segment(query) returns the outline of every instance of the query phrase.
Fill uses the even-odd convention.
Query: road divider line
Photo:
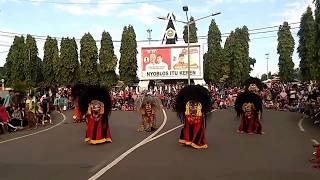
[[[152,138],[147,142],[150,142],[163,136],[175,130],[184,126],[184,124],[180,124],[182,125],[179,125],[167,131]],[[212,113],[216,111],[218,109],[215,109],[210,112],[211,113]]]
[[[298,123],[298,128],[299,126],[300,131],[305,132],[305,130],[302,125],[302,124],[304,120],[304,118],[301,118]]]
[[[128,155],[141,146],[145,144],[157,134],[162,130],[165,125],[167,121],[167,115],[164,109],[162,109],[162,110],[164,117],[163,123],[161,125],[155,132],[143,140],[139,143],[128,150],[122,154],[110,163],[95,174],[87,180],[95,180],[102,176],[105,173],[110,169],[117,164]]]
[[[171,129],[167,131],[152,138],[147,142],[150,142],[161,137],[162,136],[167,134],[179,128],[184,126],[184,124],[182,124],[178,126]]]
[[[42,130],[29,134],[14,138],[2,141],[0,141],[0,144],[13,141],[16,140],[24,138],[38,134],[40,134],[40,133],[48,131],[60,125],[66,121],[66,116],[63,114],[59,112],[58,113],[63,116],[63,120],[57,124],[49,128]]]
[[[320,144],[317,140],[313,139],[311,139],[311,143],[312,142],[315,144]]]

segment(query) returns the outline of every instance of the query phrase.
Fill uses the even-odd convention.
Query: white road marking
[[[311,139],[311,143],[312,142],[315,144],[320,144],[317,140],[313,139]]]
[[[300,131],[305,132],[305,130],[302,125],[302,124],[304,120],[304,118],[301,118],[298,123],[298,128],[299,126]]]
[[[147,142],[150,142],[161,137],[162,136],[167,134],[179,128],[184,126],[184,124],[182,124],[178,126],[167,131],[152,138]]]
[[[0,141],[0,144],[16,140],[31,136],[44,132],[48,131],[60,125],[64,122],[66,121],[66,116],[64,114],[60,113],[58,114],[61,114],[63,116],[63,120],[57,124],[49,128],[39,131],[38,131],[34,133],[29,134],[14,138],[2,141]]]
[[[184,124],[180,124],[182,125],[179,125],[165,132],[154,137],[147,142],[150,142],[163,136],[164,135],[165,135],[179,128],[184,126]],[[210,112],[210,113],[214,112],[218,109],[215,109]]]
[[[114,160],[109,164],[103,168],[87,180],[95,180],[102,176],[102,175],[110,169],[117,164],[128,155],[141,146],[145,144],[158,133],[162,130],[167,121],[167,117],[166,113],[162,108],[163,116],[164,114],[164,119],[162,125],[152,134],[143,140],[139,143],[122,154]]]

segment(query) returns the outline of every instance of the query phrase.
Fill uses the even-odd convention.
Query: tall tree
[[[23,36],[19,37],[20,36],[15,36],[13,43],[10,48],[6,60],[6,61],[4,66],[6,78],[7,76],[6,84],[11,85],[12,85],[17,81],[24,81],[25,79],[25,62],[27,57],[26,56],[26,49],[25,40]]]
[[[208,40],[208,52],[205,54],[204,59],[204,77],[206,81],[209,81],[217,83],[222,76],[224,75],[228,75],[228,72],[229,68],[227,63],[224,63],[223,58],[223,51],[221,45],[221,41],[222,41],[221,37],[221,33],[217,25],[213,19],[209,27],[208,36],[207,42]]]
[[[251,57],[249,57],[249,61],[250,71],[248,72],[251,72],[252,71],[254,66],[256,62],[256,59]]]
[[[136,75],[137,67],[137,53],[138,53],[137,49],[136,34],[135,34],[133,26],[129,25],[128,27],[126,26],[124,27],[122,35],[120,51],[121,56],[120,57],[119,67],[120,79],[126,83],[126,84],[130,84],[134,82],[137,78],[137,73]]]
[[[78,54],[78,50],[76,42],[74,38],[70,39],[71,38],[62,38],[60,46],[60,56],[58,65],[59,69],[60,80],[59,84],[62,85],[71,85],[77,83],[79,80],[79,67]]]
[[[99,53],[99,63],[98,67],[99,73],[100,82],[102,85],[109,86],[117,82],[117,76],[115,72],[116,67],[117,63],[117,58],[114,53],[114,48],[112,39],[111,35],[107,32],[104,31],[102,34],[101,43],[101,47]]]
[[[192,23],[190,23],[189,28],[190,37],[189,37],[190,39],[190,43],[197,43],[198,41],[197,35],[197,31],[196,22],[195,24],[194,19],[191,15],[189,23],[190,22],[194,22]],[[185,24],[183,34],[183,38],[186,44],[187,42],[188,44],[188,26],[186,25]]]
[[[80,55],[80,63],[81,61],[80,70],[80,78],[82,83],[94,85],[99,84],[99,76],[97,68],[97,63],[98,55],[96,43],[94,39],[90,33],[86,33],[81,39],[80,44],[81,44]]]
[[[249,37],[248,28],[245,26],[241,27],[243,28],[237,28],[235,31],[235,32],[237,39],[241,45],[242,48],[239,49],[241,56],[242,67],[241,79],[244,80],[248,78],[251,70],[252,69],[251,66],[252,64],[254,67],[255,60],[249,57],[249,43],[250,39]]]
[[[60,77],[58,71],[59,69],[56,68],[59,61],[59,52],[57,40],[48,36],[44,45],[44,49],[43,66],[43,75],[45,82],[49,85],[53,85],[58,83],[58,78]]]
[[[224,48],[225,58],[226,61],[229,62],[230,67],[229,76],[229,83],[233,86],[237,86],[241,84],[242,80],[242,75],[243,65],[242,60],[241,62],[242,56],[243,48],[241,43],[237,37],[234,31],[231,31],[230,35],[229,36],[226,40]]]
[[[319,81],[320,77],[320,0],[314,0],[315,6],[316,6],[315,11],[315,15],[316,31],[316,44],[315,51],[316,49],[315,56],[315,62],[317,65],[317,77],[316,77]]]
[[[27,57],[25,60],[25,75],[27,84],[33,87],[35,87],[43,80],[42,71],[42,62],[40,58],[38,56],[38,49],[37,47],[35,38],[30,35],[27,35],[26,40],[26,45]]]
[[[279,70],[279,75],[281,80],[285,82],[289,82],[293,80],[294,76],[294,64],[292,60],[292,55],[294,51],[294,47],[295,43],[290,30],[290,25],[289,27],[288,22],[284,22],[279,28],[278,35],[278,44],[277,51],[279,55],[279,64],[278,62]]]
[[[268,79],[272,78],[272,75],[270,71],[269,70],[267,77]]]
[[[268,79],[267,74],[262,74],[261,76],[261,80],[264,81]]]
[[[310,80],[315,80],[317,74],[316,69],[317,64],[315,61],[315,36],[316,31],[315,20],[314,20],[312,11],[310,7],[308,7],[305,13],[302,15],[300,23],[300,29],[298,33],[299,39],[299,45],[297,49],[300,59],[301,59],[300,64],[301,77],[303,81]]]

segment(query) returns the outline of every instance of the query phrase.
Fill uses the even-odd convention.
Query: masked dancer
[[[175,110],[176,110],[178,116],[184,124],[184,126],[180,133],[179,143],[199,149],[208,147],[207,142],[205,136],[205,129],[206,125],[207,113],[209,113],[211,109],[211,99],[209,91],[205,88],[201,86],[197,85],[191,85],[187,86],[180,90],[176,98]]]

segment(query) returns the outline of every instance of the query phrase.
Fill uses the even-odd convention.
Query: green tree
[[[256,59],[250,57],[249,54],[249,43],[250,39],[249,36],[248,29],[245,25],[241,28],[237,28],[233,31],[231,32],[229,36],[226,40],[224,47],[224,55],[223,53],[224,58],[223,62],[228,63],[229,67],[224,69],[229,69],[229,74],[228,76],[233,78],[229,78],[229,83],[234,86],[236,86],[240,85],[243,81],[249,77],[255,63],[256,63]]]
[[[57,68],[59,68],[59,72],[60,80],[59,84],[62,85],[72,85],[78,82],[79,80],[79,70],[78,51],[76,42],[74,38],[70,39],[71,38],[62,38],[60,45],[60,55],[59,62]]]
[[[241,66],[241,79],[242,81],[248,78],[251,75],[249,75],[252,68],[251,69],[252,64],[254,67],[255,60],[249,57],[249,43],[250,39],[249,37],[248,28],[245,26],[241,27],[243,28],[236,28],[235,33],[237,45],[239,42],[240,46],[236,46],[239,48],[237,50],[240,56]]]
[[[135,34],[133,26],[129,25],[128,27],[126,26],[124,27],[122,35],[120,51],[121,57],[120,55],[119,70],[120,76],[120,80],[124,81],[127,84],[132,84],[137,78],[137,73],[136,75],[137,67],[137,53],[138,53],[137,49],[136,34]]]
[[[94,39],[90,33],[86,33],[81,39],[80,44],[81,44],[80,55],[80,63],[81,61],[80,70],[80,78],[82,83],[94,85],[99,84],[99,76],[97,68],[97,63],[98,55],[96,43]]]
[[[262,74],[261,76],[261,80],[264,81],[268,79],[267,74]]]
[[[293,80],[294,70],[294,64],[292,60],[292,55],[294,51],[294,47],[295,43],[290,30],[290,25],[289,27],[288,22],[284,22],[279,28],[278,35],[278,44],[277,51],[279,55],[279,64],[278,62],[279,70],[279,75],[281,80],[285,82],[289,82]]]
[[[316,6],[315,11],[315,15],[316,31],[316,36],[315,41],[316,45],[315,50],[315,62],[317,65],[316,69],[317,75],[316,79],[317,78],[319,81],[320,77],[320,0],[314,0],[315,6]]]
[[[301,72],[300,68],[295,68],[294,71],[294,75],[293,76],[295,80],[301,80]]]
[[[224,50],[225,61],[229,62],[229,68],[230,66],[229,73],[229,81],[230,85],[235,86],[237,86],[241,84],[242,80],[242,74],[243,64],[241,60],[242,56],[243,48],[241,43],[237,37],[234,31],[231,31],[231,32],[225,43]]]
[[[190,40],[190,43],[197,43],[198,41],[197,35],[197,31],[196,22],[195,24],[194,19],[191,15],[190,19],[190,23],[191,22],[194,22],[189,25]],[[188,44],[188,26],[186,25],[185,24],[183,34],[183,38],[186,44],[187,42]]]
[[[49,36],[48,36],[44,45],[44,49],[43,66],[43,76],[45,81],[47,85],[54,85],[58,83],[59,82],[58,79],[60,77],[58,72],[60,68],[56,68],[59,61],[59,54],[58,43],[56,39]]]
[[[308,7],[306,12],[302,15],[300,23],[300,29],[298,33],[299,39],[299,45],[297,49],[300,59],[301,59],[300,64],[301,77],[303,81],[311,80],[315,80],[317,75],[316,68],[317,65],[315,61],[315,28],[316,28],[315,24],[315,20],[314,20],[312,11],[310,7]]]
[[[250,68],[249,72],[251,72],[252,71],[254,66],[256,62],[256,59],[254,58],[249,57],[249,64]]]
[[[9,85],[13,85],[15,82],[20,81],[24,81],[25,79],[25,62],[27,57],[26,56],[26,47],[25,40],[23,36],[19,37],[20,36],[15,36],[13,43],[10,48],[6,60],[4,67],[6,79],[6,84]]]
[[[37,47],[35,38],[30,35],[27,35],[26,40],[26,45],[27,57],[25,60],[25,74],[27,85],[34,87],[35,87],[43,80],[42,69],[42,62],[40,58],[38,56],[38,49]]]
[[[223,62],[223,51],[221,45],[221,41],[222,41],[221,37],[221,33],[217,25],[213,19],[209,27],[207,43],[208,41],[208,51],[204,56],[204,80],[209,81],[217,83],[223,75],[228,75],[228,69],[229,71],[228,64],[227,64]]]
[[[102,34],[101,43],[101,47],[99,53],[99,63],[98,67],[99,73],[100,82],[101,84],[106,86],[110,86],[116,83],[117,81],[117,76],[115,72],[116,67],[117,63],[117,58],[114,53],[114,48],[112,38],[110,34],[109,33],[104,31]]]

